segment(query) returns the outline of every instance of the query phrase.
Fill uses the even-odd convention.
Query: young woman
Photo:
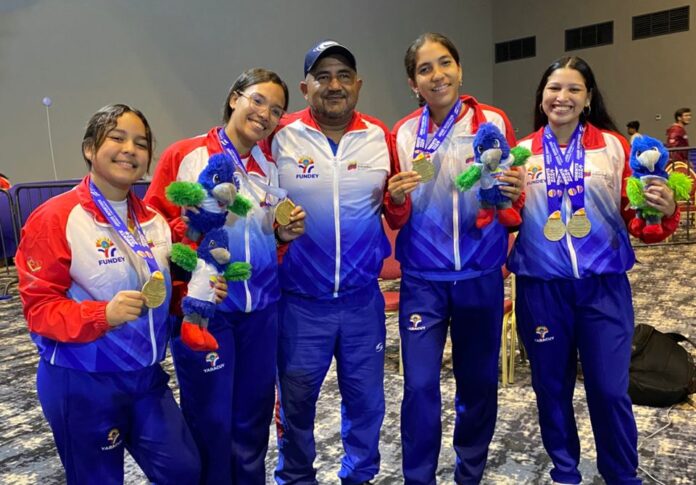
[[[225,100],[223,126],[215,126],[205,135],[176,142],[163,152],[145,200],[164,213],[170,224],[175,240],[182,239],[186,230],[180,208],[166,201],[165,188],[174,180],[196,181],[212,154],[224,153],[236,170],[240,193],[253,202],[253,208],[245,217],[229,216],[225,227],[229,234],[232,261],[246,261],[252,265],[252,277],[247,281],[230,284],[228,296],[209,323],[208,328],[219,344],[219,351],[206,353],[191,350],[176,337],[171,345],[181,390],[181,406],[200,451],[202,463],[202,483],[265,484],[264,460],[267,449],[269,427],[274,408],[277,341],[277,302],[279,298],[276,247],[277,242],[287,242],[299,236],[304,230],[304,213],[299,205],[292,211],[289,224],[274,229],[274,206],[284,195],[278,188],[277,169],[256,144],[274,130],[287,107],[288,91],[284,82],[273,72],[263,69],[252,69],[245,72],[234,82]]]
[[[24,227],[16,261],[25,316],[40,355],[37,380],[38,397],[53,433],[69,484],[123,484],[124,449],[128,450],[153,483],[196,483],[201,467],[194,441],[167,384],[169,377],[160,367],[170,335],[168,304],[172,293],[167,259],[171,248],[170,230],[164,218],[135,197],[129,188],[148,171],[152,154],[152,134],[143,113],[122,104],[102,108],[90,118],[82,144],[82,153],[91,171],[75,189],[55,197],[35,210]]]
[[[633,312],[630,286],[625,272],[633,266],[634,257],[625,223],[634,214],[626,209],[625,180],[630,174],[628,162],[629,148],[608,113],[592,71],[585,61],[577,57],[564,57],[553,62],[542,75],[536,94],[534,109],[536,131],[520,142],[534,153],[527,161],[528,172],[536,175],[528,177],[522,226],[507,267],[517,274],[517,314],[521,336],[530,357],[533,387],[536,393],[543,443],[553,462],[551,477],[556,483],[573,484],[582,481],[578,468],[580,448],[572,402],[576,378],[576,360],[579,352],[591,421],[595,436],[598,470],[608,484],[637,484],[637,431],[627,390],[633,328]],[[653,181],[645,193],[648,203],[665,215],[662,224],[667,235],[675,230],[679,217],[672,193],[663,182]]]
[[[398,160],[402,171],[390,185],[400,183],[401,187],[392,189],[392,198],[399,198],[402,192],[411,196],[412,208],[409,220],[401,230],[396,243],[396,254],[402,269],[399,321],[404,365],[404,392],[401,424],[404,478],[406,484],[434,484],[441,441],[441,418],[440,369],[448,329],[452,340],[453,363],[456,385],[454,446],[457,457],[455,479],[457,483],[474,483],[481,480],[495,424],[497,408],[497,375],[503,305],[503,286],[501,268],[507,253],[508,231],[496,221],[480,230],[475,225],[478,206],[475,192],[459,193],[453,180],[473,158],[472,142],[478,127],[486,121],[495,123],[514,147],[515,141],[511,125],[503,111],[478,103],[473,97],[457,93],[463,78],[457,50],[450,40],[440,34],[426,33],[417,38],[406,51],[405,62],[409,86],[424,106],[398,122],[393,131]],[[518,213],[524,177],[523,171],[508,170],[501,179],[505,184],[500,189],[515,202],[514,209]],[[427,182],[414,172],[414,160],[425,157],[432,165],[433,179]]]

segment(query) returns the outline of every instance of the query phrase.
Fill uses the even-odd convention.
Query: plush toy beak
[[[210,250],[210,253],[217,263],[221,264],[227,264],[230,259],[230,255],[229,251],[225,248],[218,247],[214,249]]]
[[[215,199],[225,206],[229,205],[233,203],[237,193],[236,188],[233,183],[223,183],[213,187],[212,194]]]
[[[654,171],[656,164],[660,158],[660,154],[658,150],[647,150],[642,153],[637,157],[641,164],[649,169],[650,172]]]
[[[490,171],[496,170],[499,164],[502,155],[502,150],[498,148],[492,148],[483,152],[480,158],[484,166]]]

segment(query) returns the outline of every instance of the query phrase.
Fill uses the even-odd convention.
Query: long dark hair
[[[445,47],[453,58],[459,67],[460,61],[458,50],[452,41],[442,34],[434,32],[427,32],[422,34],[410,44],[406,51],[404,59],[404,64],[408,78],[415,82],[416,74],[416,64],[417,54],[420,48],[427,42],[431,42],[438,43]],[[417,97],[419,106],[423,106],[426,102],[421,96]]]
[[[86,155],[86,151],[90,150],[95,154],[104,142],[108,133],[117,126],[118,120],[121,116],[127,113],[132,113],[138,117],[142,122],[145,128],[148,157],[147,169],[149,169],[152,158],[154,146],[154,138],[149,124],[146,118],[142,112],[125,104],[114,104],[105,106],[93,114],[87,124],[83,138],[82,145],[82,154],[87,164],[91,169],[91,162]]]
[[[548,118],[541,108],[541,104],[543,96],[543,92],[549,77],[555,70],[563,68],[573,69],[579,72],[585,81],[585,86],[587,90],[591,95],[591,99],[589,109],[589,114],[581,113],[580,122],[588,122],[601,129],[610,130],[615,132],[619,131],[614,121],[608,112],[604,101],[595,79],[593,72],[588,64],[582,58],[575,56],[566,56],[556,60],[547,68],[542,76],[536,91],[534,110],[534,129],[537,130],[548,123]]]
[[[251,86],[258,84],[269,82],[279,85],[283,90],[285,98],[283,109],[287,110],[289,99],[289,92],[286,84],[275,72],[262,68],[253,68],[243,72],[235,81],[230,88],[225,100],[223,111],[223,122],[227,124],[231,116],[233,110],[230,106],[231,97],[238,92],[242,92]]]

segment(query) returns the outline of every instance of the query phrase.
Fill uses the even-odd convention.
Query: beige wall
[[[463,64],[477,67],[466,74],[466,90],[485,101],[492,101],[492,51],[491,4],[484,0],[435,0],[426,8],[426,3],[396,0],[0,0],[0,172],[6,172],[14,182],[52,179],[45,110],[40,101],[46,95],[55,101],[50,111],[58,175],[61,179],[81,176],[86,171],[79,152],[84,123],[97,108],[117,101],[131,104],[146,112],[157,138],[159,152],[176,139],[202,133],[219,121],[221,106],[229,86],[242,70],[256,65],[275,69],[290,86],[290,109],[305,107],[298,89],[305,51],[320,40],[330,36],[352,48],[357,58],[359,74],[365,80],[358,108],[381,118],[390,125],[416,107],[407,87],[402,57],[409,43],[421,33],[433,29],[450,36],[462,49]]]
[[[493,71],[493,92],[496,105],[507,111],[520,137],[532,130],[532,112],[536,87],[544,70],[553,60],[566,54],[564,50],[566,29],[608,21],[614,21],[614,41],[612,45],[574,51],[568,54],[581,56],[591,65],[610,111],[621,130],[625,130],[625,122],[635,119],[641,121],[641,132],[663,139],[666,127],[672,123],[674,110],[686,105],[696,111],[696,6],[694,0],[493,0],[493,40],[497,42],[536,35],[537,57],[495,64]],[[635,41],[632,40],[632,16],[690,5],[690,31]],[[689,128],[692,145],[696,145],[696,123]],[[655,119],[658,114],[663,117],[659,121]]]

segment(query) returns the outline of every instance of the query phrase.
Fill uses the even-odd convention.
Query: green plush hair
[[[638,179],[634,177],[628,177],[626,180],[626,192],[632,208],[641,208],[646,204],[645,199],[643,191],[643,186],[642,182]]]
[[[519,146],[511,148],[510,152],[514,159],[512,166],[521,166],[525,164],[527,159],[531,156],[531,151],[525,147]]]
[[[166,187],[165,192],[166,197],[169,201],[178,206],[198,206],[202,203],[206,196],[206,191],[200,184],[191,182],[180,181],[176,181],[171,183]]]
[[[480,179],[481,175],[481,164],[474,164],[465,171],[458,175],[455,180],[456,185],[460,191],[465,191],[471,189],[476,182]]]
[[[247,198],[243,196],[238,194],[235,199],[232,205],[228,206],[228,210],[237,215],[243,217],[249,212],[253,206],[252,202]]]
[[[251,275],[252,266],[248,263],[244,262],[235,262],[229,264],[226,268],[223,277],[228,281],[241,281],[248,280]]]
[[[182,243],[175,243],[172,248],[170,260],[178,266],[188,271],[192,271],[196,268],[197,262],[197,252],[190,247]]]
[[[685,174],[677,172],[672,172],[669,176],[667,184],[674,192],[675,200],[680,201],[678,200],[684,201],[689,200],[692,188],[692,184],[693,182],[691,178]]]

